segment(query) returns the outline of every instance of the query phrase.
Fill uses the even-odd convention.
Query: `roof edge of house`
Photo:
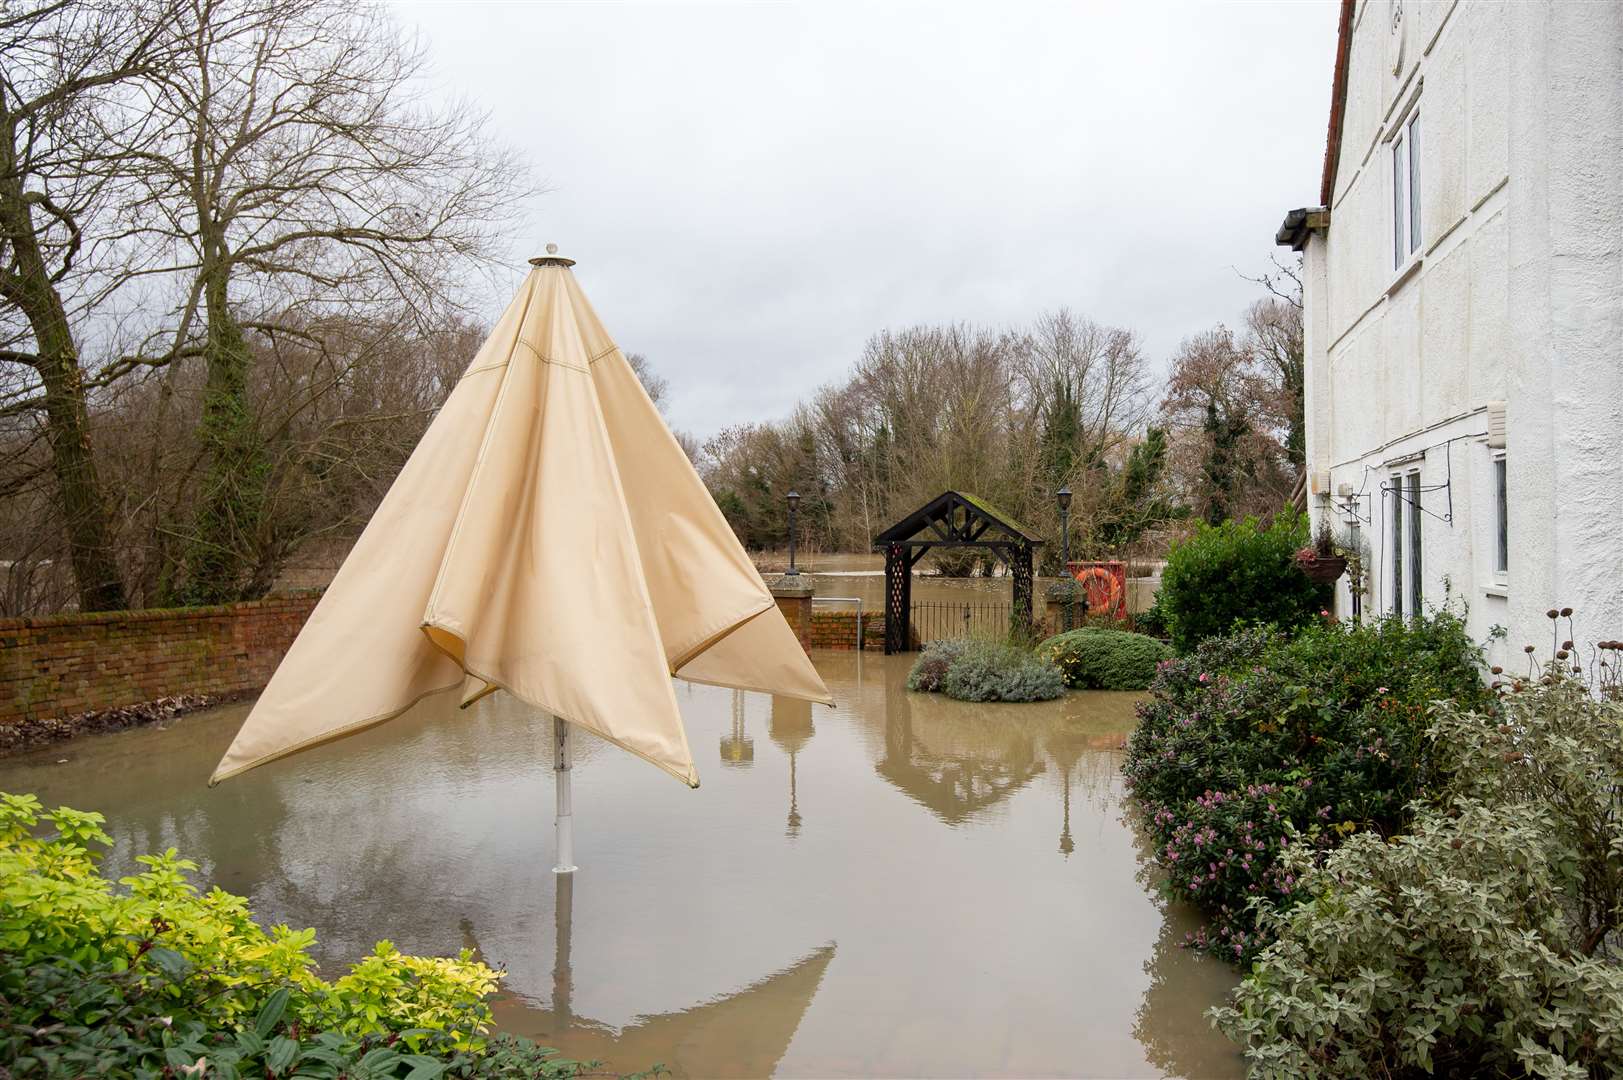
[[[1340,151],[1347,90],[1347,79],[1353,19],[1357,0],[1342,0],[1339,21],[1337,46],[1332,88],[1331,106],[1328,125],[1327,142],[1321,182],[1320,203],[1327,208],[1332,204]]]

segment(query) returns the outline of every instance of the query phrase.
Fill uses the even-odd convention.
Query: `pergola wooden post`
[[[1028,632],[1032,625],[1033,586],[1035,549],[1045,541],[977,496],[948,490],[874,537],[874,548],[885,552],[886,598],[885,654],[911,650],[911,576],[913,567],[933,546],[988,548],[1008,569],[1012,580],[1013,623]]]

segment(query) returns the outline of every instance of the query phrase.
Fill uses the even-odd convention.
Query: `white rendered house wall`
[[[1307,441],[1315,520],[1331,515],[1343,533],[1354,523],[1370,549],[1366,611],[1389,612],[1411,587],[1414,561],[1407,543],[1394,552],[1393,535],[1419,521],[1420,591],[1426,606],[1450,597],[1469,606],[1474,637],[1505,626],[1509,642],[1494,649],[1500,662],[1527,641],[1548,649],[1547,607],[1569,605],[1579,611],[1579,634],[1589,640],[1623,636],[1623,239],[1623,9],[1610,5],[1403,4],[1366,0],[1356,13],[1349,54],[1343,132],[1328,230],[1311,236],[1304,249]],[[1404,169],[1394,167],[1394,143],[1412,134],[1418,144],[1418,221],[1412,253],[1394,239],[1394,216],[1406,209]],[[1500,571],[1497,456],[1505,461],[1508,567]],[[1503,401],[1508,435],[1502,450],[1487,443],[1488,409]],[[1343,581],[1337,605],[1345,613],[1352,601]]]

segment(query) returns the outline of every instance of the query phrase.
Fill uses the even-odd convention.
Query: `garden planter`
[[[1347,563],[1346,558],[1339,556],[1321,557],[1311,560],[1298,560],[1297,565],[1310,580],[1318,584],[1327,584],[1336,581],[1344,573]]]

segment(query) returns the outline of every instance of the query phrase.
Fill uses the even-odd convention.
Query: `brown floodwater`
[[[907,657],[822,653],[815,658],[839,704],[833,710],[761,695],[677,684],[703,787],[692,792],[641,761],[585,735],[575,773],[577,862],[574,881],[552,875],[550,728],[501,694],[464,713],[425,711],[207,789],[203,783],[246,712],[246,704],[207,711],[158,727],[93,737],[0,762],[0,788],[106,813],[116,842],[106,869],[127,872],[135,855],[172,846],[199,862],[201,877],[250,897],[260,921],[314,927],[329,971],[386,937],[408,951],[445,955],[468,945],[508,972],[495,1010],[500,1026],[624,1072],[662,1062],[677,1076],[1239,1076],[1241,1060],[1202,1015],[1235,984],[1229,968],[1176,947],[1193,924],[1190,911],[1157,899],[1141,841],[1123,817],[1119,745],[1132,723],[1132,695],[1087,693],[1040,705],[971,706],[904,690]]]

